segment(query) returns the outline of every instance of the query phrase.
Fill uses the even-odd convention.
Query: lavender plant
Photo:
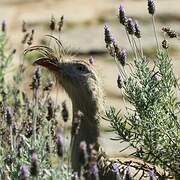
[[[42,79],[42,75],[39,67],[34,71],[30,85],[30,91],[32,95],[28,96],[20,85],[25,78],[24,73],[27,70],[23,59],[13,76],[11,83],[5,80],[15,52],[15,50],[12,50],[9,55],[6,49],[7,38],[6,33],[6,25],[4,21],[2,24],[2,32],[0,32],[0,121],[1,125],[0,130],[0,176],[2,180],[9,179],[19,179],[23,180],[30,179],[61,179],[65,180],[71,179],[72,173],[69,167],[63,161],[63,159],[66,155],[64,151],[63,140],[62,142],[63,134],[58,133],[58,120],[57,111],[59,110],[59,106],[52,99],[50,95],[53,85],[51,80],[46,79],[46,84]],[[25,26],[25,22],[23,22],[22,28],[24,35],[22,43],[24,50],[27,42],[29,47],[33,42],[33,38],[34,30],[27,36],[26,32],[28,31]],[[67,121],[68,113],[65,102],[63,104],[62,121]],[[58,162],[54,160],[58,158]]]
[[[125,56],[123,56],[123,64],[121,63],[120,52],[122,55],[122,50],[117,49],[118,45],[114,46],[115,42],[110,40],[113,39],[109,29],[105,25],[105,40],[106,46],[111,56],[115,59],[118,64],[119,74],[117,82],[122,92],[126,108],[126,112],[123,116],[119,111],[112,107],[106,113],[107,118],[110,122],[113,129],[119,136],[120,142],[128,142],[129,146],[127,147],[132,147],[136,150],[132,155],[141,159],[146,163],[150,163],[155,167],[149,171],[150,179],[155,178],[163,178],[165,179],[171,176],[175,176],[177,180],[180,176],[180,147],[179,149],[180,139],[179,135],[180,133],[180,123],[179,119],[180,111],[179,100],[177,93],[179,90],[179,85],[173,71],[172,60],[169,55],[166,36],[167,37],[179,39],[177,33],[169,28],[163,28],[164,33],[164,39],[162,44],[162,48],[160,48],[156,33],[155,14],[155,4],[153,0],[148,0],[148,11],[152,16],[154,33],[157,45],[156,54],[156,58],[152,61],[150,57],[145,57],[143,51],[140,40],[141,38],[141,32],[137,23],[138,22],[126,17],[122,4],[119,9],[119,20],[122,25],[124,25],[132,50],[134,53],[133,63],[126,61]],[[163,173],[159,173],[156,168],[159,166],[164,170]],[[153,67],[149,65],[153,62]]]

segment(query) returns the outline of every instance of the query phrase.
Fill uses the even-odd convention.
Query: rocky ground
[[[45,34],[49,32],[48,27],[49,21],[52,15],[58,20],[62,14],[65,18],[65,24],[61,38],[67,48],[72,52],[86,59],[92,54],[95,60],[95,65],[97,68],[101,77],[105,91],[107,108],[110,105],[120,108],[123,108],[124,104],[122,102],[120,90],[117,88],[116,81],[118,73],[115,63],[111,60],[110,56],[107,55],[104,43],[103,26],[107,23],[111,28],[112,32],[121,46],[125,47],[130,50],[123,28],[118,23],[117,15],[118,11],[117,10],[120,3],[124,4],[126,10],[128,15],[137,19],[138,19],[141,26],[143,38],[142,41],[144,47],[147,53],[151,53],[155,43],[153,33],[150,16],[147,12],[146,0],[112,0],[110,1],[104,0],[38,0],[40,1],[33,0],[0,0],[0,21],[5,20],[8,25],[8,35],[10,35],[10,46],[15,47],[22,41],[21,25],[23,20],[27,22],[29,29],[35,28],[35,38],[39,41],[43,39]],[[162,40],[160,29],[164,26],[170,26],[180,33],[180,28],[179,24],[180,16],[179,10],[180,4],[180,0],[159,0],[156,7],[157,11],[157,23],[159,39]],[[102,133],[101,140],[108,153],[113,154],[117,154],[119,149],[119,144],[109,140],[109,138],[115,136],[111,133]],[[171,39],[170,43],[173,50],[172,53],[174,57],[174,65],[175,71],[179,76],[180,74],[179,68],[180,64],[179,57],[180,59],[180,41],[172,41]],[[22,51],[21,46],[18,47],[18,52]],[[102,125],[107,128],[108,126],[107,122]],[[16,60],[13,64],[17,64]]]

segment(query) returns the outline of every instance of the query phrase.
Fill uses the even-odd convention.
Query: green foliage
[[[130,110],[128,110],[126,115],[123,116],[116,112],[114,108],[112,108],[107,112],[107,116],[110,121],[112,126],[123,141],[127,141],[130,145],[136,149],[135,156],[140,158],[155,165],[158,165],[167,170],[168,169],[172,172],[178,173],[180,170],[180,151],[179,146],[180,142],[179,131],[180,124],[179,123],[179,103],[175,94],[176,87],[178,86],[172,70],[172,65],[167,53],[162,51],[158,51],[153,70],[149,69],[147,60],[143,60],[135,61],[134,70],[124,84],[123,89],[125,97],[132,106]]]
[[[178,96],[179,86],[174,74],[171,59],[168,53],[168,46],[163,45],[164,49],[160,49],[156,32],[154,14],[152,19],[157,47],[155,57],[157,57],[153,61],[147,58],[143,55],[143,51],[141,43],[141,37],[135,34],[140,33],[138,25],[130,19],[129,19],[131,27],[124,23],[128,39],[132,49],[132,53],[134,54],[134,59],[133,63],[126,63],[126,67],[120,62],[125,61],[126,55],[122,56],[119,56],[119,52],[125,52],[118,48],[118,46],[111,36],[110,32],[107,26],[105,26],[105,36],[106,46],[110,54],[115,60],[118,66],[120,75],[118,79],[118,87],[121,88],[127,112],[123,115],[118,112],[113,108],[106,112],[107,119],[110,121],[112,127],[119,136],[120,139],[129,143],[129,146],[133,147],[136,151],[131,155],[133,155],[141,159],[145,162],[156,166],[160,166],[165,172],[169,172],[179,178],[180,166],[180,109]],[[173,38],[177,38],[179,36],[173,30],[164,28],[167,32],[171,32],[171,36],[173,33]],[[122,13],[125,17],[124,10],[121,5]],[[131,31],[128,35],[128,27]],[[168,43],[165,38],[163,42]],[[152,0],[150,3],[154,3]],[[110,41],[106,41],[107,38]],[[127,103],[129,107],[126,107]]]
[[[13,52],[9,55],[7,56],[5,53],[6,42],[6,38],[5,33],[1,33],[0,36],[0,86],[2,87],[4,84],[5,78],[4,80],[5,76],[6,70],[8,66],[12,59]]]

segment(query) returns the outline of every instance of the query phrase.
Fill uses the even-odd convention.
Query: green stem
[[[159,46],[158,39],[156,31],[155,18],[153,14],[152,17],[152,21],[154,33],[157,46],[157,47],[159,51]]]
[[[50,155],[52,151],[51,148],[52,143],[50,142],[52,142],[51,131],[51,123],[52,122],[48,121],[48,127],[49,141],[49,147]]]
[[[11,146],[11,150],[13,153],[14,147],[13,134],[12,130],[12,126],[9,127],[10,132],[10,136]]]
[[[32,147],[35,148],[36,144],[36,128],[37,120],[38,106],[38,101],[37,103],[38,97],[37,99],[38,95],[38,90],[36,89],[35,88],[33,96],[34,100],[33,113],[33,120],[32,118],[33,122],[33,134],[32,143]]]
[[[134,48],[133,43],[131,40],[127,30],[126,29],[126,34],[130,45],[133,53],[134,53],[134,54],[136,58],[136,53]]]
[[[138,47],[137,46],[134,38],[132,34],[131,36],[132,40],[132,46],[133,44],[135,55],[137,61],[138,59]],[[140,53],[139,52],[139,54],[140,54]]]
[[[116,58],[115,56],[114,59],[118,68],[119,72],[123,79],[126,79],[126,75],[124,71],[123,73],[123,70]]]
[[[140,38],[138,38],[139,40],[140,49],[142,58],[144,58],[143,50],[142,43]]]

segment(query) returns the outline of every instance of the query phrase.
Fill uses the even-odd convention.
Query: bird
[[[56,78],[58,83],[62,86],[70,98],[72,102],[72,108],[73,112],[72,123],[76,118],[76,116],[80,111],[82,115],[80,123],[78,133],[74,135],[71,150],[71,161],[73,170],[79,172],[81,167],[79,160],[79,146],[82,141],[85,141],[87,144],[87,146],[92,145],[98,145],[99,129],[99,122],[101,118],[101,114],[103,107],[103,92],[101,87],[99,78],[95,69],[92,64],[84,60],[75,60],[65,61],[59,58],[54,54],[52,49],[48,47],[42,46],[36,46],[28,49],[27,52],[37,50],[42,51],[45,56],[37,59],[33,64],[42,66],[46,68],[54,74]]]

